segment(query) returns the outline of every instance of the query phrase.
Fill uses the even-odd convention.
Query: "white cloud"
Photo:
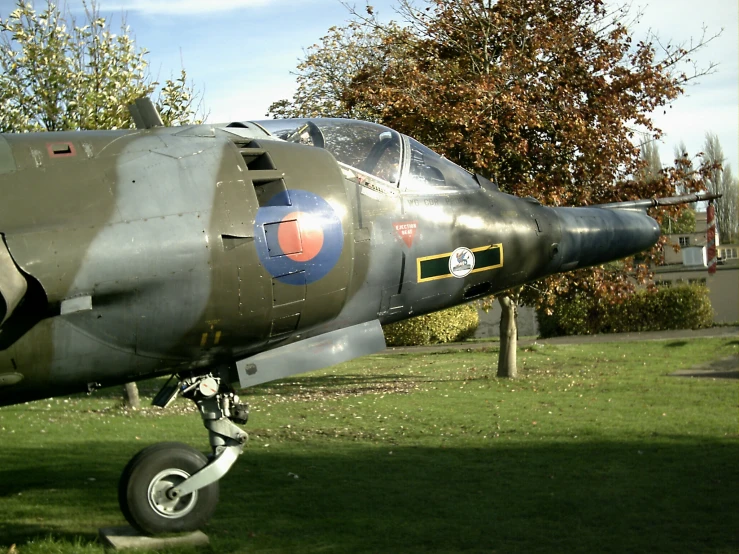
[[[205,92],[205,100],[209,109],[208,121],[212,123],[221,123],[235,121],[261,120],[268,119],[266,115],[268,107],[276,100],[292,97],[295,89],[295,81],[288,73],[283,76],[278,76],[261,80],[258,87],[219,87],[215,90]]]
[[[105,10],[121,10],[129,12],[137,12],[149,15],[179,15],[188,16],[198,14],[208,14],[253,8],[258,8],[283,2],[283,0],[169,0],[114,0],[109,2],[104,0],[100,3]]]

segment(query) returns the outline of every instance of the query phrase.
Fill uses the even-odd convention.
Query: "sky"
[[[139,46],[148,49],[152,75],[164,80],[184,67],[196,88],[203,93],[203,103],[209,122],[264,119],[269,105],[279,99],[290,98],[295,88],[294,70],[305,49],[318,42],[331,26],[344,24],[351,16],[339,0],[97,0],[102,12],[116,31],[123,14]],[[642,38],[650,30],[664,40],[683,43],[700,38],[705,27],[708,36],[722,32],[696,55],[697,64],[705,67],[711,62],[718,64],[713,73],[688,86],[685,93],[669,107],[654,114],[654,121],[666,134],[658,146],[663,164],[672,163],[674,147],[683,140],[690,154],[701,152],[706,132],[716,133],[735,175],[739,174],[739,2],[732,0],[632,0],[632,10],[640,10],[643,15],[634,28],[635,37]],[[372,4],[383,20],[395,17],[393,0],[372,0]],[[0,0],[0,16],[6,17],[16,0]],[[66,4],[73,12],[80,9],[81,0],[67,0]],[[35,0],[36,7],[45,6],[45,0]]]

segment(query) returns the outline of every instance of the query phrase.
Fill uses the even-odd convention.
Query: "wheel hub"
[[[169,468],[158,473],[152,480],[148,488],[148,499],[150,507],[161,516],[172,519],[180,518],[188,514],[194,508],[197,503],[198,493],[197,491],[182,497],[175,495],[171,498],[168,492],[185,480],[190,477],[190,474],[180,469],[174,468]]]

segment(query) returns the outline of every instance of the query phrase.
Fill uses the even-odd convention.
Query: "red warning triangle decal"
[[[409,221],[405,222],[397,222],[393,224],[397,234],[405,243],[409,248],[411,247],[413,242],[418,225],[418,221]]]

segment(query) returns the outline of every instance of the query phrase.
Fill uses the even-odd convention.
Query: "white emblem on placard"
[[[457,278],[464,278],[474,269],[475,263],[475,257],[473,253],[469,248],[461,247],[454,250],[451,255],[449,261],[449,270],[452,275]]]

